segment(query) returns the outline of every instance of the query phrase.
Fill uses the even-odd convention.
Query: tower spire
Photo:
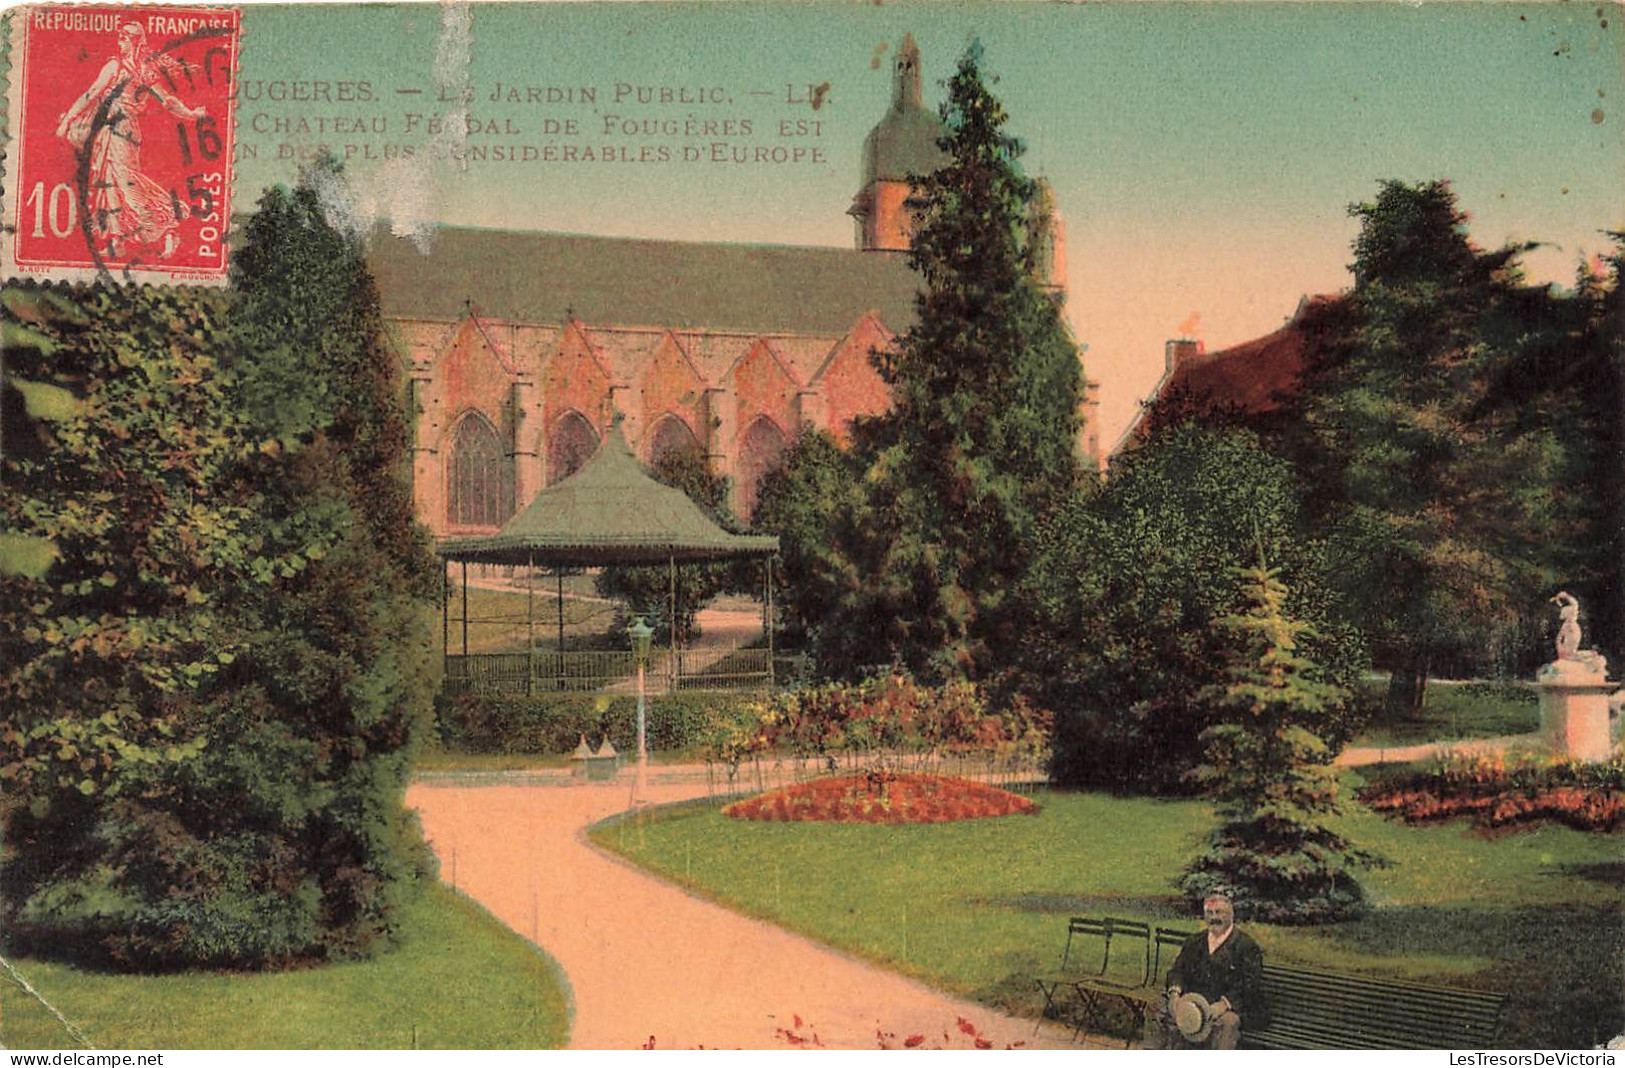
[[[911,33],[907,33],[896,54],[894,82],[893,109],[897,111],[923,107],[923,97],[920,66],[920,53]]]

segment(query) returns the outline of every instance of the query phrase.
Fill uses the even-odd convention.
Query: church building
[[[775,468],[802,427],[817,427],[845,441],[853,419],[885,411],[888,389],[871,363],[870,350],[885,349],[913,322],[919,280],[906,261],[912,225],[907,175],[929,173],[941,163],[939,118],[922,103],[920,53],[910,37],[897,52],[890,105],[865,142],[860,186],[850,209],[857,235],[853,249],[664,241],[450,227],[438,228],[427,256],[408,239],[375,232],[368,254],[389,328],[409,371],[415,420],[414,497],[419,516],[437,537],[493,532],[543,488],[571,475],[594,452],[616,417],[634,451],[649,465],[671,452],[695,450],[713,472],[731,479],[736,514],[750,518],[764,474]],[[1047,186],[1035,202],[1029,224],[1039,244],[1043,284],[1064,301],[1064,234]],[[1091,462],[1098,458],[1096,385],[1089,383],[1080,450]]]

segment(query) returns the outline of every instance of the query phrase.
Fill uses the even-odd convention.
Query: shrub
[[[605,737],[622,753],[636,750],[636,695],[556,694],[523,695],[467,694],[437,699],[436,706],[439,740],[448,748],[471,753],[492,754],[555,754],[571,752],[584,734],[593,744]],[[651,750],[668,752],[708,748],[715,742],[720,724],[755,717],[742,711],[755,707],[752,697],[737,695],[678,693],[646,697],[646,739]]]
[[[756,723],[734,723],[724,742],[734,748],[713,754],[730,763],[750,753],[776,748],[804,758],[831,758],[838,755],[877,757],[903,754],[984,755],[997,758],[1035,758],[1047,751],[1051,717],[1020,695],[995,708],[978,684],[957,681],[938,687],[921,686],[906,676],[893,674],[854,684],[830,684],[782,693],[755,706]]]
[[[1287,610],[1313,627],[1302,650],[1324,668],[1329,681],[1348,689],[1362,666],[1358,637],[1342,624],[1322,548],[1306,535],[1293,477],[1288,464],[1264,451],[1249,434],[1181,426],[1135,448],[1119,461],[1102,491],[1080,495],[1059,510],[1041,529],[1042,550],[1022,593],[1033,614],[1022,630],[1022,657],[1016,685],[1039,705],[1057,711],[1053,773],[1059,783],[1161,793],[1190,792],[1188,773],[1203,758],[1202,732],[1216,721],[1202,691],[1218,681],[1224,640],[1215,622],[1237,604],[1242,585],[1236,569],[1256,557],[1261,542],[1291,589]],[[1359,725],[1355,706],[1344,704],[1316,732],[1336,751]]]

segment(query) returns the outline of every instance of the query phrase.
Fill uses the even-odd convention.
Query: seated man
[[[1150,1023],[1149,1048],[1191,1048],[1236,1049],[1243,1018],[1262,1023],[1264,1010],[1261,988],[1262,951],[1254,940],[1234,927],[1234,904],[1222,894],[1206,898],[1203,908],[1205,929],[1187,940],[1167,976],[1167,989],[1158,1012]],[[1198,994],[1210,1005],[1203,1019],[1196,1019],[1190,1000],[1180,1001],[1181,994]]]

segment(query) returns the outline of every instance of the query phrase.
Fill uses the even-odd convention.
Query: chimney
[[[1180,338],[1167,341],[1165,347],[1166,369],[1171,372],[1182,362],[1195,356],[1201,355],[1204,351],[1205,347],[1201,341],[1187,338]]]

